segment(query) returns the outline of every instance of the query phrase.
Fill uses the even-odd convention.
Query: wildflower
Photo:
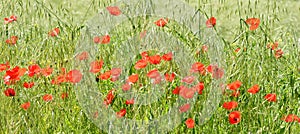
[[[246,21],[247,24],[250,25],[250,29],[251,31],[255,30],[259,27],[260,21],[260,19],[256,18],[248,18]]]
[[[108,71],[104,72],[104,73],[99,75],[99,78],[102,80],[108,80],[111,76],[111,71]]]
[[[170,52],[168,53],[163,55],[162,58],[163,60],[167,61],[171,61],[173,56],[172,52]]]
[[[188,129],[189,128],[191,128],[189,129],[194,128],[195,122],[192,118],[188,118],[185,122],[185,123]]]
[[[154,24],[160,27],[164,27],[168,22],[168,19],[161,18],[154,23]]]
[[[154,70],[149,71],[147,74],[148,77],[154,79],[160,76],[160,74],[158,70],[156,69],[152,69]]]
[[[148,62],[149,61],[143,59],[139,60],[135,65],[134,68],[137,69],[141,69],[146,67],[148,63]]]
[[[66,99],[68,97],[68,93],[64,92],[61,94],[61,98],[64,99]]]
[[[171,82],[175,79],[175,73],[171,73],[171,74],[166,73],[165,76],[166,81]]]
[[[120,9],[118,8],[120,7],[114,6],[110,6],[105,8],[108,10],[110,14],[114,16],[118,16],[122,13]]]
[[[206,22],[206,26],[209,28],[211,28],[215,26],[216,24],[216,18],[214,17],[209,18]]]
[[[103,64],[103,60],[96,60],[98,61],[94,61],[90,63],[90,72],[93,73],[97,73],[101,71]]]
[[[152,64],[156,65],[160,63],[161,62],[161,58],[160,55],[153,55],[155,56],[150,56],[149,58],[149,62]]]
[[[239,111],[234,111],[230,113],[229,116],[229,120],[230,124],[238,124],[241,120],[241,115]]]
[[[20,105],[22,106],[19,106],[25,110],[27,110],[30,106],[30,102],[27,102]]]
[[[9,62],[4,63],[6,64],[0,64],[0,72],[4,71],[10,68]]]
[[[118,112],[116,112],[117,117],[119,118],[124,117],[126,113],[126,109],[122,109]]]
[[[10,38],[6,40],[6,43],[10,45],[15,45],[17,43],[18,39],[18,37],[16,36],[11,36]]]
[[[131,105],[134,104],[134,99],[129,99],[131,100],[126,100],[125,104],[127,105]]]
[[[23,85],[24,88],[32,88],[34,86],[34,82],[29,82],[31,83],[25,82]]]
[[[51,94],[47,94],[43,96],[43,100],[47,102],[52,101],[53,100],[53,96]]]
[[[16,95],[14,94],[16,94],[14,89],[10,88],[9,88],[5,90],[4,93],[7,97],[12,97]]]
[[[81,81],[82,77],[83,76],[79,70],[72,70],[70,71],[69,71],[66,77],[66,78],[68,81],[69,82],[74,83],[72,84],[79,83]]]
[[[182,105],[179,109],[180,113],[182,113],[188,111],[190,108],[190,104],[186,104]]]
[[[281,58],[284,53],[283,53],[282,49],[278,49],[277,51],[276,49],[275,56],[276,60],[277,59]]]
[[[192,90],[195,90],[193,91],[198,92],[199,95],[201,95],[204,89],[204,87],[205,87],[203,82],[199,82],[198,84],[193,87],[192,86]]]
[[[256,84],[255,85],[248,89],[248,92],[252,94],[257,94],[255,93],[259,92],[259,86],[260,85]]]
[[[81,53],[76,56],[76,59],[80,60],[84,60],[88,59],[89,55],[87,51],[85,51]]]
[[[191,68],[191,72],[195,72],[194,73],[198,72],[204,75],[205,73],[205,68],[204,64],[201,63],[201,62],[197,62],[193,64]]]
[[[35,64],[34,65],[30,65],[28,68],[28,76],[31,77],[33,77],[36,73],[38,75],[41,71],[41,67],[40,69],[39,65]]]
[[[58,28],[54,28],[54,29],[48,32],[48,35],[52,37],[54,37],[58,36],[59,32],[60,34],[60,29]]]
[[[183,82],[188,84],[192,84],[195,79],[195,77],[193,76],[187,76],[183,78],[182,81]]]
[[[139,77],[139,75],[137,74],[132,74],[132,75],[128,77],[128,82],[132,83],[136,83],[138,81]]]
[[[267,101],[272,102],[276,102],[276,94],[274,93],[270,93],[272,94],[268,94],[264,97]]]
[[[223,108],[228,109],[226,110],[230,110],[236,108],[238,105],[239,104],[235,101],[231,101],[229,102],[224,102],[223,104]]]
[[[103,36],[99,37],[101,36],[94,37],[94,43],[99,44],[109,44],[110,42],[110,38],[112,38],[108,35],[104,35],[106,36]]]
[[[238,80],[236,81],[235,81],[227,85],[227,88],[231,90],[237,90],[239,88],[241,88],[239,87],[243,84]]]
[[[4,18],[4,23],[7,24],[11,23],[15,21],[17,21],[17,16],[13,15],[12,15],[8,18]]]

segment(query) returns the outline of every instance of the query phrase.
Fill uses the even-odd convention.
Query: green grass
[[[236,1],[214,0],[186,0],[190,5],[209,17],[213,16],[217,18],[217,23],[215,30],[224,43],[224,60],[226,64],[226,84],[238,80],[243,83],[239,90],[241,95],[237,98],[223,95],[221,102],[211,118],[204,124],[197,124],[203,105],[209,94],[209,85],[212,80],[208,77],[200,77],[205,83],[206,87],[191,112],[183,115],[184,119],[192,117],[197,121],[194,129],[187,129],[184,121],[169,133],[296,133],[300,131],[299,123],[287,123],[281,120],[284,115],[293,114],[300,116],[300,59],[300,22],[300,2],[295,0],[277,1],[240,0]],[[10,61],[11,68],[18,66],[26,68],[33,63],[39,64],[42,68],[50,66],[55,70],[50,77],[30,78],[25,74],[20,81],[13,85],[5,85],[3,78],[5,71],[0,73],[0,92],[0,133],[106,133],[98,128],[84,111],[78,100],[75,89],[72,84],[52,85],[51,80],[60,72],[60,68],[64,67],[68,70],[75,69],[72,64],[76,47],[87,21],[97,14],[100,9],[109,5],[114,1],[74,0],[64,1],[56,0],[52,1],[30,0],[5,0],[0,2],[1,19],[13,14],[18,17],[18,21],[8,25],[1,25],[0,32],[0,64]],[[112,106],[115,111],[124,108],[131,111],[126,114],[125,118],[133,118],[141,120],[150,120],[163,114],[175,103],[177,96],[171,94],[170,89],[161,101],[150,105],[141,107],[137,105],[127,106],[123,105],[124,99],[117,97]],[[124,27],[120,27],[115,30],[114,37],[119,39],[113,41],[113,46],[100,46],[98,56],[104,59],[105,64],[102,72],[110,68],[109,62],[117,58],[109,54],[131,34],[138,33],[141,27],[134,30]],[[235,110],[242,112],[242,118],[239,124],[231,125],[228,120],[229,111],[221,107],[223,103],[232,100],[238,101],[239,105]],[[192,47],[193,52],[199,51],[201,47],[197,41],[190,40],[192,35],[186,37],[176,33],[181,30],[175,22],[171,22],[169,29],[163,29],[179,38],[185,45],[198,44]],[[284,52],[283,57],[278,59],[274,58],[274,52],[266,48],[267,43],[279,41],[279,46]],[[260,27],[254,31],[250,31],[244,20],[253,17],[260,18],[261,22]],[[112,83],[99,81],[99,93],[106,94],[112,87]],[[206,65],[210,65],[208,55],[201,53],[197,55],[192,53],[195,58]],[[259,84],[261,88],[257,94],[251,96],[246,90],[255,84]],[[57,38],[48,37],[48,32],[57,26],[62,30]],[[271,103],[265,100],[264,96],[269,93],[277,93],[277,102]],[[14,35],[19,37],[18,43],[12,47],[4,41]],[[163,69],[178,71],[176,62],[159,66]],[[14,88],[16,92],[16,97],[6,97],[3,92],[8,88]],[[144,20],[133,20],[134,24],[142,24],[151,23],[158,18],[152,18]],[[22,87],[24,81],[35,81],[35,86],[29,90]],[[52,94],[55,99],[50,102],[44,102],[41,97],[45,94]],[[31,101],[31,107],[26,111],[20,108],[21,103]],[[70,95],[64,100],[59,96],[65,91]],[[132,68],[129,72],[148,73],[143,71],[136,71]],[[179,83],[175,83],[166,86],[173,88]],[[242,48],[239,53],[234,52],[236,48]],[[145,80],[140,83],[146,85],[146,78],[140,78]],[[125,26],[131,26],[130,22],[126,23]],[[177,77],[176,81],[181,80]]]

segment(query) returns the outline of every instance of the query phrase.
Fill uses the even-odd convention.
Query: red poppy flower
[[[53,79],[51,83],[54,84],[58,84],[63,83],[68,81],[67,78],[66,73],[66,69],[65,68],[61,68],[61,70],[60,74]]]
[[[137,69],[141,69],[146,67],[148,63],[148,62],[149,61],[143,59],[139,60],[135,65],[134,68]]]
[[[90,71],[90,72],[95,73],[97,73],[101,71],[103,64],[104,63],[103,60],[96,60],[98,61],[94,61],[90,63],[90,68],[91,66]]]
[[[41,67],[40,69],[39,65],[35,64],[34,65],[30,65],[28,68],[28,76],[31,77],[33,77],[36,73],[38,75],[41,71]]]
[[[294,114],[290,114],[282,118],[282,120],[288,123],[295,122],[296,122],[296,121],[300,123],[300,118],[296,115]]]
[[[13,15],[11,15],[10,18],[11,19],[14,21],[17,21],[17,16]]]
[[[198,84],[193,87],[192,86],[192,90],[195,90],[193,91],[198,92],[199,95],[201,95],[204,89],[204,87],[205,87],[203,82],[199,82]]]
[[[66,99],[68,97],[68,93],[64,92],[61,94],[61,98],[64,99]]]
[[[4,18],[4,23],[6,24],[11,23],[15,21],[17,21],[17,17],[18,16],[12,15],[8,18]]]
[[[128,83],[124,83],[126,84],[122,85],[122,89],[123,91],[127,91],[131,89],[131,85]]]
[[[227,85],[227,88],[231,90],[237,90],[239,88],[241,88],[239,87],[243,84],[238,80],[236,81],[235,81]]]
[[[190,104],[186,104],[182,105],[179,109],[180,113],[182,113],[188,111],[190,108]]]
[[[131,100],[126,100],[125,104],[127,105],[131,105],[134,104],[134,99],[129,99]]]
[[[142,57],[142,59],[147,61],[149,58],[148,52],[146,51],[145,51],[140,54]]]
[[[19,106],[25,110],[27,110],[30,106],[30,102],[27,102],[20,105],[22,106]]]
[[[51,75],[53,71],[53,69],[52,68],[48,66],[49,67],[47,67],[43,69],[41,69],[41,73],[44,74],[42,75],[46,77]]]
[[[247,24],[250,25],[250,29],[251,31],[255,30],[259,27],[260,21],[260,19],[256,18],[248,18],[246,21]]]
[[[120,76],[120,75],[122,71],[122,69],[120,68],[112,68],[110,71],[112,76]]]
[[[164,27],[168,22],[168,19],[161,18],[154,23],[154,24],[160,27]]]
[[[216,18],[214,17],[209,18],[206,22],[206,26],[209,28],[211,28],[215,26],[216,24]]]
[[[89,55],[90,54],[86,51],[85,51],[81,53],[76,56],[76,59],[80,60],[84,60],[88,59]]]
[[[274,94],[268,94],[264,97],[267,101],[272,102],[276,102],[276,94],[272,93]]]
[[[114,6],[110,6],[105,8],[108,10],[110,14],[114,16],[118,16],[122,13],[120,9],[118,8],[120,7]]]
[[[6,64],[0,64],[0,72],[4,71],[10,68],[9,62],[4,63]]]
[[[114,95],[113,94],[114,90],[113,89],[109,91],[105,99],[104,100],[104,104],[107,106],[112,103],[113,99],[114,99]]]
[[[215,79],[219,79],[223,77],[224,73],[224,71],[221,67],[220,69],[217,65],[210,65],[207,67],[207,71],[211,73],[213,78]]]
[[[277,59],[281,58],[284,53],[282,50],[283,49],[278,49],[277,51],[276,49],[275,56],[276,60]]]
[[[57,28],[55,28],[52,30],[48,32],[48,35],[52,37],[54,37],[58,36],[59,32],[60,34],[60,30],[57,26]]]
[[[108,80],[110,78],[111,74],[111,72],[109,71],[104,72],[106,73],[100,74],[99,78],[102,80]]]
[[[155,56],[151,56],[149,57],[149,61],[150,63],[155,65],[160,64],[161,60],[161,59],[160,55],[153,55]]]
[[[197,62],[193,64],[191,68],[191,72],[196,73],[198,72],[202,74],[203,76],[205,73],[205,68],[204,64],[201,63],[201,62]]]
[[[126,109],[122,109],[118,112],[116,112],[117,117],[119,118],[124,117],[126,113]]]
[[[23,84],[24,88],[32,88],[34,86],[34,82],[29,82],[31,83],[26,82]]]
[[[239,52],[241,48],[236,48],[235,51],[237,54]]]
[[[189,128],[191,128],[189,129],[194,128],[195,124],[195,122],[192,118],[188,118],[185,122],[185,123],[188,129]]]
[[[179,94],[180,92],[181,86],[177,87],[171,92],[174,94]]]
[[[229,116],[229,120],[230,124],[238,124],[241,120],[241,113],[238,111],[234,111],[230,113]]]
[[[175,73],[171,73],[171,74],[166,73],[165,76],[166,81],[171,82],[175,79]]]
[[[173,57],[173,56],[172,52],[170,52],[168,53],[163,55],[162,58],[163,60],[167,61],[171,61]]]
[[[82,74],[79,70],[72,70],[68,72],[67,76],[67,80],[72,83],[75,84],[75,83],[79,83],[81,80],[83,75]]]
[[[100,36],[94,37],[94,43],[99,44],[99,43],[102,44],[109,44],[110,42],[110,38],[112,38],[108,35],[103,36],[99,37]]]
[[[135,83],[138,81],[139,77],[139,75],[138,74],[134,74],[128,77],[128,82]]]
[[[180,87],[179,91],[179,95],[185,99],[189,99],[193,98],[195,91],[184,86],[180,86],[179,89]]]
[[[230,110],[236,108],[238,105],[239,104],[235,101],[231,101],[229,102],[224,102],[223,104],[223,108],[228,109],[226,110]]]
[[[257,94],[255,93],[259,92],[259,85],[257,84],[248,89],[248,92],[252,94]]]
[[[208,46],[207,45],[203,45],[202,48],[202,52],[204,53],[208,51]]]
[[[277,42],[273,42],[275,43],[269,43],[267,46],[267,48],[271,48],[271,50],[276,50],[278,47],[279,43]]]
[[[113,82],[117,82],[115,81],[119,80],[119,76],[112,76],[110,80]]]
[[[5,85],[6,83],[7,85],[15,82],[21,79],[19,78],[24,75],[26,71],[26,68],[21,68],[17,66],[11,70],[7,70],[5,75],[4,76]]]
[[[152,78],[150,79],[154,79],[160,76],[160,74],[158,70],[156,69],[154,69],[152,70],[147,73],[147,77]]]
[[[16,94],[14,89],[10,88],[9,88],[5,90],[4,93],[7,97],[12,97],[16,95],[14,94]]]
[[[43,100],[47,102],[52,101],[53,100],[53,96],[51,94],[47,94],[43,96]]]
[[[17,43],[18,39],[18,37],[16,36],[11,36],[10,38],[6,40],[6,43],[10,45],[15,45]]]
[[[183,82],[188,84],[192,84],[194,82],[195,78],[194,76],[187,76],[183,78],[182,81]]]

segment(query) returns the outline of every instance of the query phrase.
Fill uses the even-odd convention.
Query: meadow
[[[101,19],[97,20],[102,11],[113,17],[121,16],[127,12],[110,5],[117,1],[107,0],[70,0],[66,1],[54,0],[2,0],[0,4],[2,23],[0,31],[0,91],[0,133],[140,133],[144,132],[149,133],[300,133],[300,44],[300,1],[292,0],[282,0],[278,1],[268,0],[239,0],[235,1],[215,0],[186,0],[184,1],[205,19],[192,24],[201,24],[197,30],[201,34],[199,40],[197,34],[190,32],[175,21],[158,16],[137,17],[121,23],[109,32],[98,32],[94,30]],[[165,122],[156,122],[147,128],[137,128],[138,125],[145,124],[164,116],[169,115]],[[157,46],[151,47],[128,45],[154,41]],[[214,42],[205,42],[201,37],[212,35],[219,40]],[[91,40],[86,43],[86,28],[91,28],[92,36],[87,38]],[[126,124],[126,118],[143,122],[134,124]],[[118,125],[123,127],[109,126],[111,120]],[[130,7],[128,11],[138,11],[138,7]],[[87,44],[96,47],[87,52]],[[92,83],[97,88],[89,90]],[[129,40],[137,34],[138,39]],[[160,44],[171,44],[160,48]],[[152,93],[145,98],[142,94]],[[208,30],[214,33],[200,32]],[[160,92],[151,92],[157,88]],[[212,59],[218,59],[215,64]],[[139,94],[143,97],[133,96]],[[181,47],[176,46],[180,42]],[[131,92],[137,93],[132,96]]]

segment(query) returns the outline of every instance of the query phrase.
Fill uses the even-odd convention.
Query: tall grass
[[[299,22],[300,20],[300,1],[244,0],[233,1],[217,0],[185,0],[207,17],[213,16],[217,18],[217,24],[215,29],[225,45],[224,49],[226,66],[226,84],[239,79],[243,84],[240,89],[241,95],[237,98],[224,95],[219,106],[210,119],[202,125],[196,125],[194,129],[187,129],[184,122],[169,133],[296,133],[300,131],[299,123],[287,123],[281,120],[284,115],[293,114],[300,116],[300,69]],[[18,16],[18,21],[8,25],[1,25],[0,32],[0,63],[10,62],[11,68],[15,66],[27,67],[34,63],[39,64],[43,68],[49,66],[54,67],[54,72],[50,77],[40,78],[31,78],[24,76],[21,81],[14,85],[6,86],[2,78],[5,72],[0,73],[1,78],[0,83],[1,90],[0,101],[0,133],[106,133],[98,128],[83,111],[77,100],[72,84],[63,84],[59,86],[50,84],[52,78],[59,73],[60,69],[64,67],[68,70],[74,69],[71,63],[74,57],[75,48],[80,38],[81,32],[88,20],[98,13],[99,9],[109,5],[115,1],[97,1],[93,0],[81,1],[72,0],[68,1],[15,0],[7,1],[0,1],[1,18],[8,17],[13,14]],[[160,115],[163,110],[168,106],[157,103],[147,107],[132,106],[133,114],[128,114],[128,118],[134,116],[137,118],[149,120]],[[228,121],[228,111],[222,108],[223,102],[234,100],[239,103],[237,110],[242,112],[242,119],[240,123],[232,126]],[[274,58],[274,52],[266,47],[268,43],[279,42],[279,46],[284,52],[283,57],[278,59]],[[260,18],[261,22],[260,27],[254,31],[250,31],[244,20],[253,17]],[[186,117],[199,117],[202,103],[200,102]],[[278,101],[274,103],[267,102],[263,97],[268,93],[276,93]],[[261,88],[260,92],[251,96],[246,90],[255,84],[259,84]],[[48,37],[48,32],[57,26],[62,30],[57,38]],[[6,97],[2,92],[9,87],[15,89],[17,95],[13,97]],[[19,37],[18,44],[11,46],[4,41],[14,35]],[[195,58],[207,65],[209,64],[207,55],[202,53]],[[24,81],[33,81],[37,84],[29,90],[22,87]],[[43,102],[42,97],[45,93],[54,95],[54,100],[50,102]],[[21,103],[31,101],[31,107],[26,111],[20,108]],[[70,95],[64,100],[59,96],[65,91]],[[201,47],[195,46],[192,51],[200,51]],[[114,103],[119,104],[125,100],[119,99]],[[207,92],[205,88],[203,96],[208,96]],[[120,36],[127,36],[122,30]],[[163,103],[173,103],[165,99]],[[238,48],[242,49],[238,52],[234,52]],[[118,104],[115,108],[119,108]],[[151,108],[159,108],[154,110]]]

